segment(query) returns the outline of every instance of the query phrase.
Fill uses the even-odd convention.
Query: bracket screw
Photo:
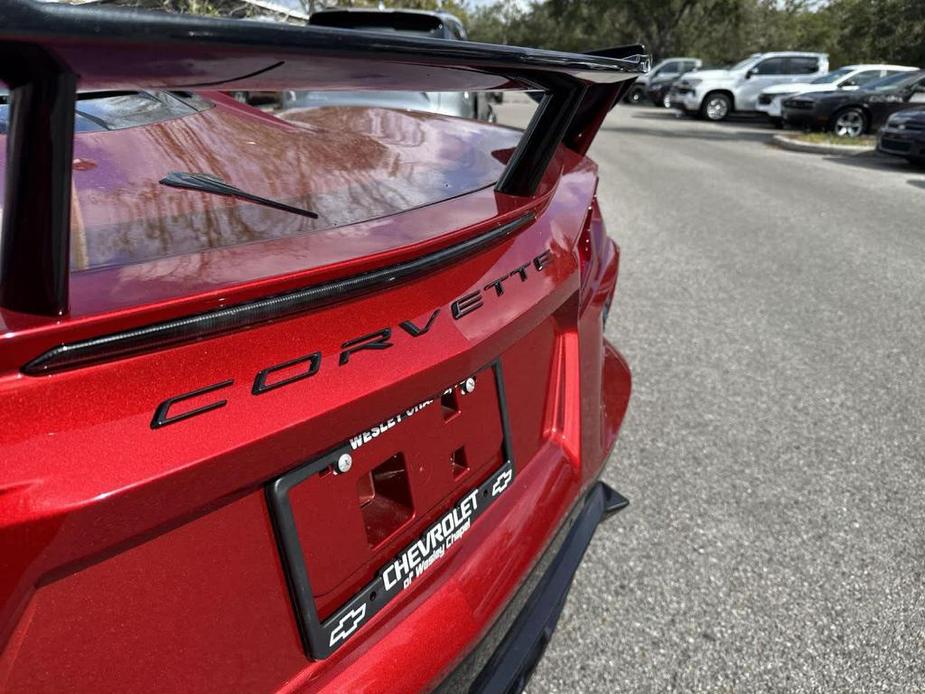
[[[463,394],[469,394],[473,392],[475,388],[476,382],[474,377],[469,377],[459,386]]]
[[[337,460],[335,468],[337,473],[346,473],[351,469],[352,465],[352,456],[348,453],[344,453]]]

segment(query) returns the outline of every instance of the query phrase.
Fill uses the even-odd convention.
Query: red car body
[[[481,669],[521,607],[514,597],[528,594],[591,502],[598,504],[589,531],[615,502],[597,481],[619,430],[630,395],[630,371],[602,333],[617,278],[619,250],[606,234],[595,197],[597,166],[583,154],[559,145],[533,196],[508,195],[491,189],[521,138],[518,131],[440,116],[369,109],[306,111],[287,123],[215,93],[200,92],[197,111],[132,127],[76,134],[73,142],[69,311],[59,318],[0,308],[0,567],[0,689],[7,691],[410,691],[455,686]],[[448,250],[500,228],[499,240],[409,277],[299,311],[202,336],[70,363],[73,347],[96,339],[361,276]],[[209,172],[252,193],[312,209],[316,218],[158,183],[169,171]],[[321,653],[306,624],[306,614],[320,624],[342,614]],[[395,562],[392,579],[408,578],[393,596],[376,589]],[[354,595],[370,607],[342,612]]]

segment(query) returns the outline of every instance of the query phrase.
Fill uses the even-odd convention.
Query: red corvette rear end
[[[644,63],[626,51],[579,57],[486,46],[466,56],[421,39],[395,39],[374,49],[334,31],[271,27],[242,30],[228,23],[23,5],[5,7],[0,38],[10,93],[2,246],[0,386],[0,689],[12,691],[520,690],[545,646],[596,524],[627,502],[597,480],[617,435],[630,395],[630,370],[602,333],[616,284],[619,252],[605,231],[595,199],[596,167],[584,154],[601,120]],[[522,83],[548,92],[528,133],[443,116],[364,108],[319,109],[281,120],[201,88],[331,87],[334,80],[391,90],[429,79],[427,86],[509,88]]]

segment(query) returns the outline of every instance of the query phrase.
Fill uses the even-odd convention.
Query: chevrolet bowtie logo
[[[339,642],[348,638],[359,626],[365,617],[366,609],[366,604],[362,603],[360,606],[345,613],[331,634],[329,646],[332,647]]]
[[[493,498],[505,490],[511,481],[513,474],[512,470],[508,470],[498,476],[493,485],[491,492]]]

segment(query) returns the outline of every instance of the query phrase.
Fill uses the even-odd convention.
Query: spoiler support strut
[[[556,80],[555,87],[548,88],[511,158],[496,185],[496,192],[522,196],[528,196],[534,193],[548,165],[569,127],[587,92],[587,87],[576,80],[563,77]]]
[[[71,176],[77,76],[40,46],[23,45],[12,55],[7,47],[0,51],[1,76],[9,87],[10,107],[7,147],[7,172],[0,239],[0,306],[21,312],[57,316],[67,312],[68,294],[70,234]]]

